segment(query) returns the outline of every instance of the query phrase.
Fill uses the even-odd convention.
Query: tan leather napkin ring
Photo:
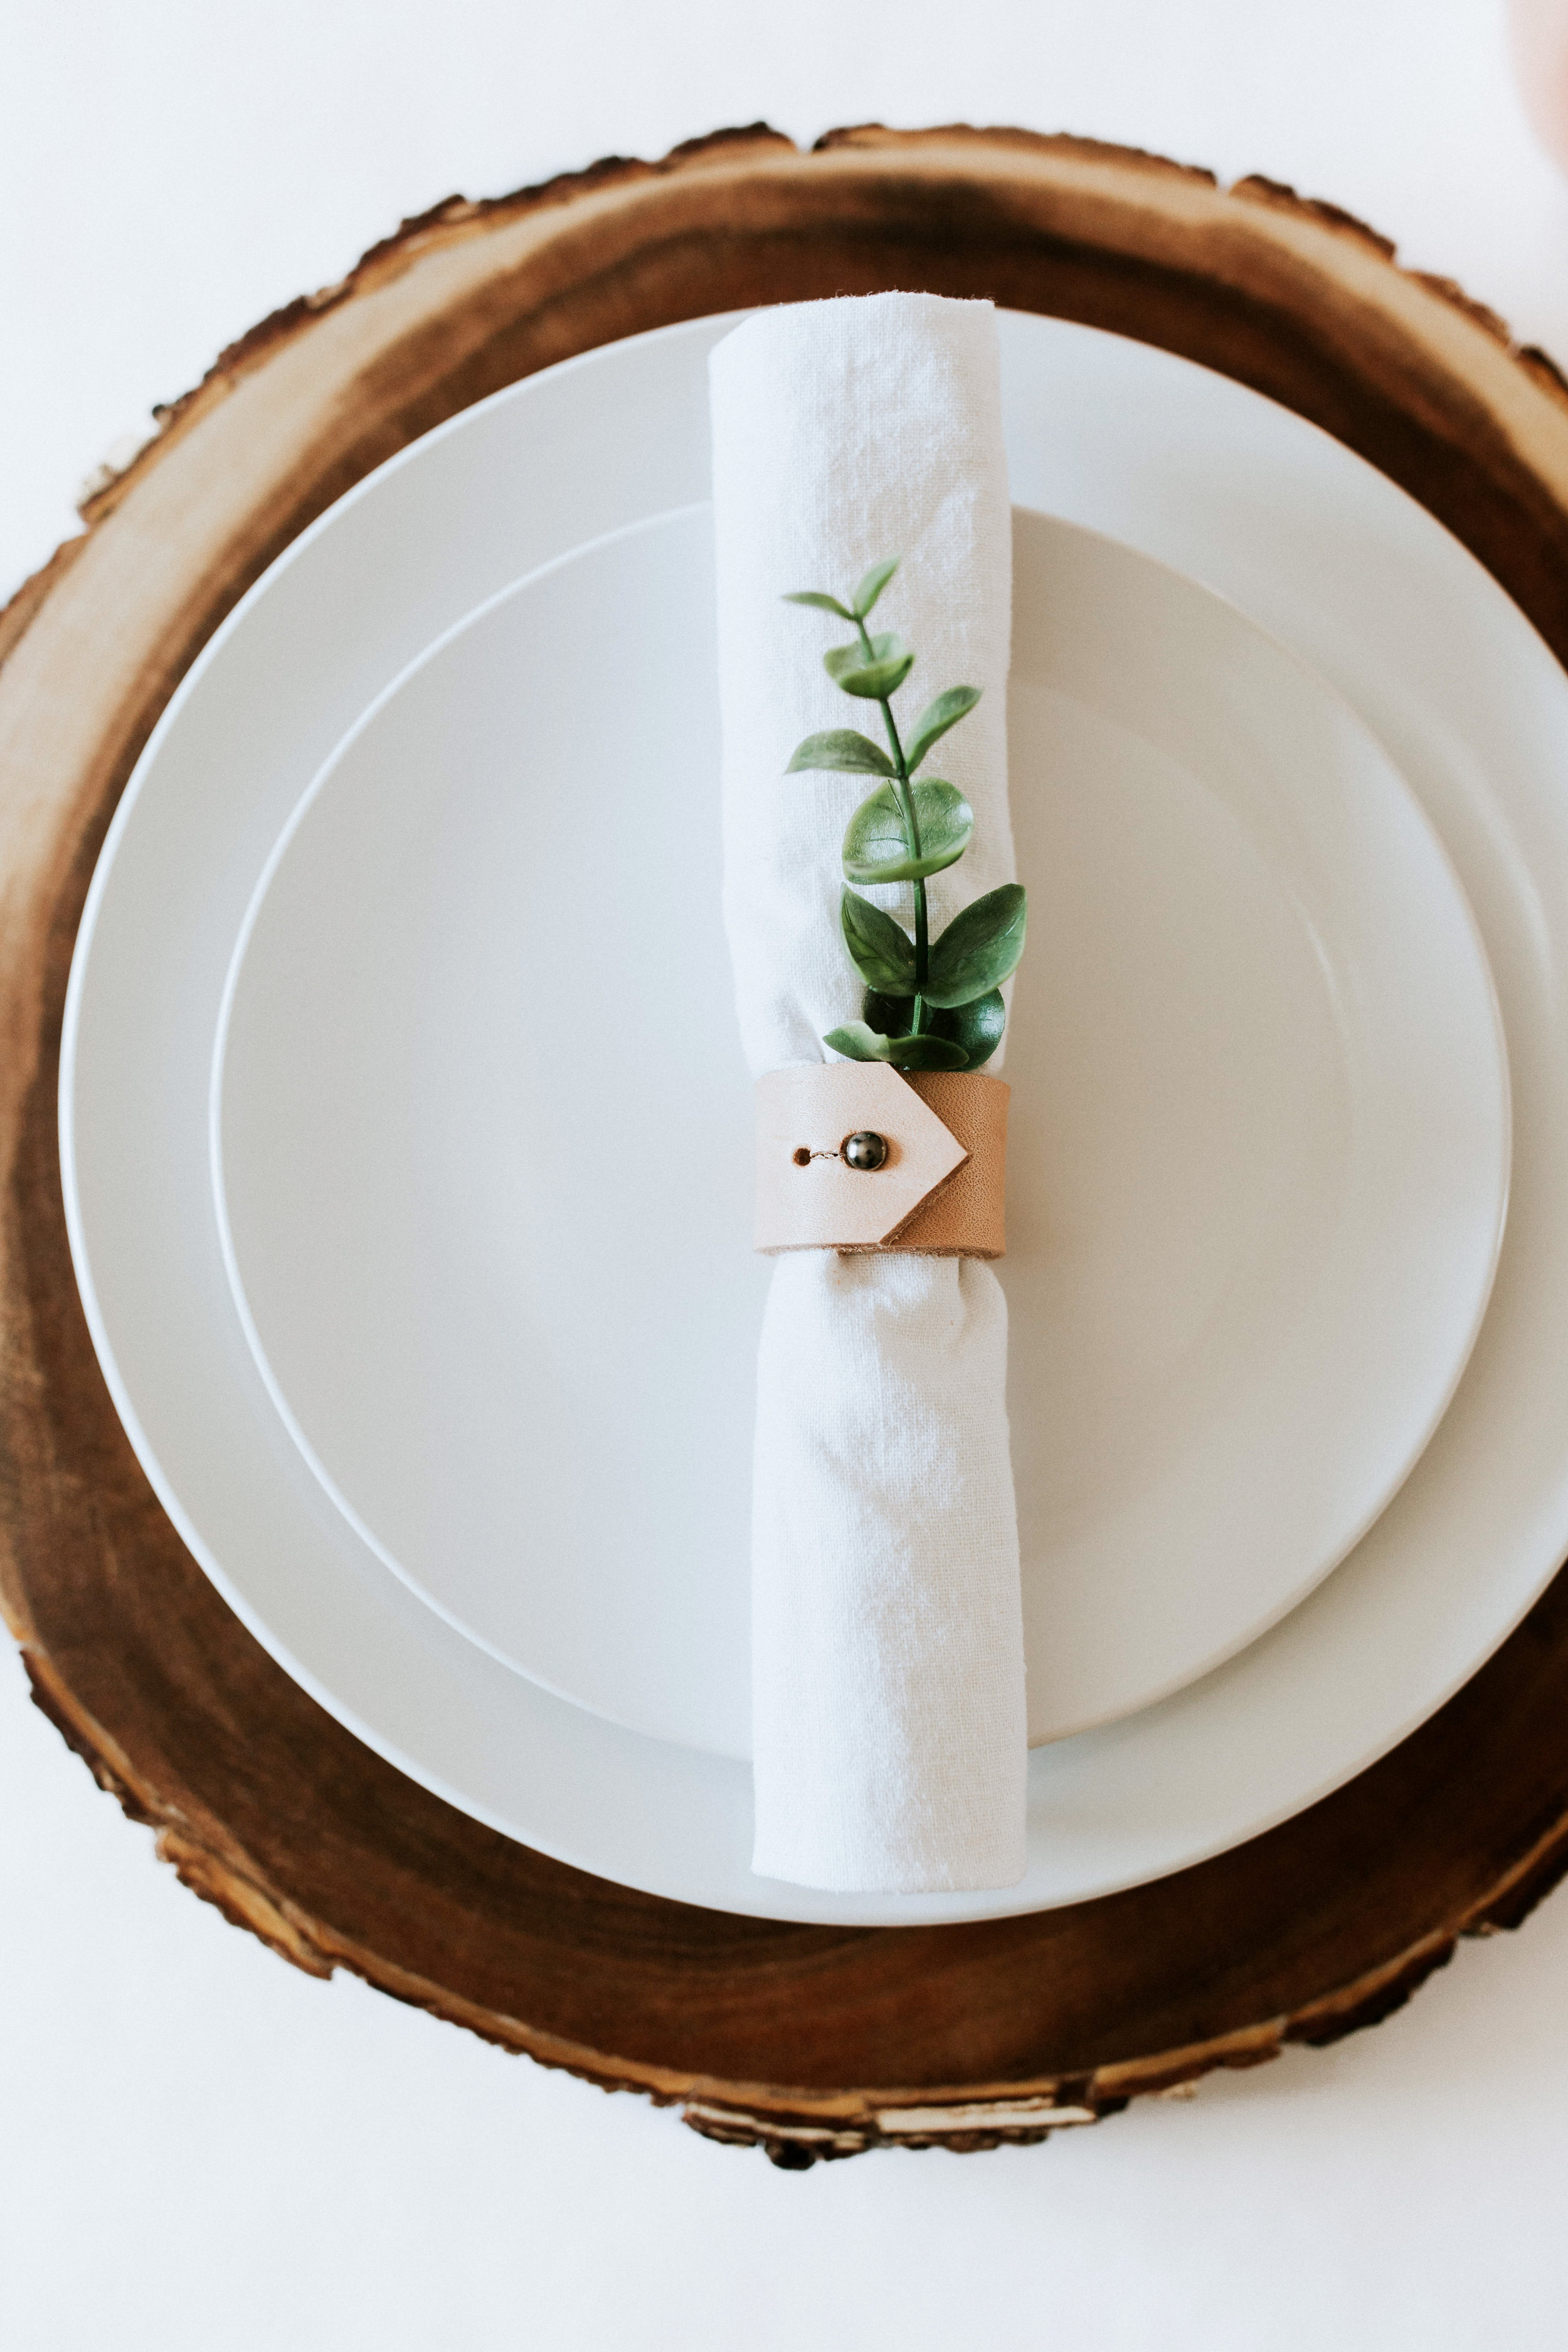
[[[756,1083],[757,1130],[756,1249],[767,1255],[808,1248],[856,1252],[887,1250],[994,1259],[1005,1252],[1005,1157],[1009,1087],[983,1073],[899,1073],[885,1064],[795,1066],[770,1073]]]

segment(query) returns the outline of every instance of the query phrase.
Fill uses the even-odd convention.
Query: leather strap
[[[1009,1087],[983,1073],[900,1073],[882,1064],[799,1065],[770,1073],[757,1082],[757,1204],[755,1248],[765,1254],[812,1248],[853,1252],[889,1250],[992,1259],[1005,1253],[1005,1160]],[[843,1150],[852,1135],[879,1138],[887,1151],[876,1168],[853,1166]],[[877,1157],[871,1145],[860,1156]]]

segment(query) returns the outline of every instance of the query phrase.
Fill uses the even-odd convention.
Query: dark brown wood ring
[[[1095,2119],[1137,2095],[1369,2024],[1400,2003],[1464,1935],[1516,1924],[1568,1865],[1568,1576],[1442,1713],[1354,1783],[1261,1839],[1150,1887],[1037,1916],[933,1929],[846,1931],[717,1916],[597,1882],[487,1831],[398,1776],[323,1714],[253,1643],[185,1553],[140,1473],[99,1376],[73,1284],[59,1197],[55,1103],[60,1013],[71,945],[98,845],[135,758],[181,674],[243,591],[305,525],[370,468],[445,417],[532,370],[618,336],[742,304],[900,286],[973,295],[1131,334],[1230,373],[1323,425],[1407,488],[1474,551],[1568,663],[1568,395],[1555,370],[1449,285],[1399,271],[1387,244],[1345,215],[1258,178],[1222,192],[1209,174],[1125,151],[1013,131],[837,132],[808,156],[762,128],[696,142],[657,165],[618,162],[487,205],[452,199],[371,252],[349,278],[263,321],[162,418],[158,438],[84,509],[87,524],[0,619],[0,794],[4,1383],[0,1395],[0,1591],[40,1705],[192,1887],[308,1971],[348,1966],[387,1990],[550,2063],[682,2105],[695,2127],[798,2164],[888,2143],[984,2147]],[[132,545],[143,554],[128,603],[122,566]]]

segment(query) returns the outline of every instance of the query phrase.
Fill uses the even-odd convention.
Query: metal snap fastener
[[[889,1147],[886,1138],[873,1131],[859,1131],[846,1138],[840,1148],[840,1155],[847,1167],[862,1171],[875,1171],[885,1164],[889,1156]]]

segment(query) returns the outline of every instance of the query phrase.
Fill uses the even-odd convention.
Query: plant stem
[[[907,845],[912,860],[921,856],[918,825],[907,763],[889,698],[879,698],[885,726],[897,770],[897,793],[904,822]],[[915,922],[915,986],[910,1034],[921,1034],[923,1016],[922,990],[927,977],[929,955],[929,924],[926,888],[922,878],[913,883]],[[863,619],[858,619],[856,625],[868,662],[874,658],[871,641]]]

